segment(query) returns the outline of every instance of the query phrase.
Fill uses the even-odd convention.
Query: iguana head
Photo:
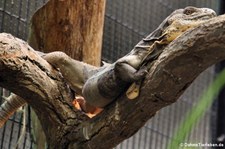
[[[176,10],[172,13],[162,22],[158,28],[149,35],[149,36],[145,39],[150,41],[152,40],[156,40],[160,41],[163,37],[163,39],[162,43],[168,43],[170,42],[187,30],[191,28],[193,28],[202,23],[216,16],[216,12],[211,9],[207,8],[198,8],[190,6],[183,9],[180,9]]]
[[[216,12],[211,9],[207,8],[202,8],[190,7],[190,6],[183,9],[179,9],[175,11],[168,17],[167,22],[168,26],[162,31],[162,35],[167,35],[164,37],[164,41],[169,42],[173,41],[176,38],[189,29],[191,29],[199,25],[216,16]]]
[[[173,22],[180,21],[188,21],[195,22],[207,20],[216,16],[216,15],[215,11],[209,8],[198,8],[190,6],[187,7],[183,9],[179,9],[174,11],[167,19],[168,26],[169,24],[170,26]]]

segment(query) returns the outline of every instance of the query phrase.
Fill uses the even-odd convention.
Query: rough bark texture
[[[160,109],[176,101],[179,97],[189,85],[200,73],[211,65],[225,59],[225,14],[213,19],[206,23],[192,30],[187,32],[169,44],[153,65],[142,86],[140,96],[135,100],[129,100],[124,96],[121,97],[106,108],[103,112],[93,119],[88,118],[80,112],[75,110],[71,105],[72,98],[69,90],[59,73],[52,69],[50,65],[40,57],[24,42],[11,36],[4,34],[0,34],[0,86],[8,89],[14,92],[23,98],[38,112],[38,116],[42,124],[51,148],[111,148],[132,135],[136,132]]]
[[[31,21],[32,26],[30,34],[29,43],[36,50],[47,52],[58,51],[62,51],[66,53],[75,59],[86,62],[93,65],[98,66],[100,65],[101,51],[102,41],[103,27],[105,7],[105,0],[51,0],[35,13]]]
[[[71,104],[73,97],[71,91],[65,83],[61,75],[56,71],[44,60],[39,56],[24,42],[9,35],[5,34],[1,34],[0,39],[0,56],[0,72],[3,73],[0,77],[1,86],[15,93],[25,99],[32,107],[38,115],[47,136],[47,140],[54,149],[55,140],[61,142],[63,137],[59,135],[70,132],[69,126],[75,126],[76,124],[71,122],[71,119],[77,118],[79,119],[76,123],[80,121],[86,117],[79,116],[74,113],[74,109],[76,111]],[[50,132],[65,132],[58,135],[50,135]],[[50,138],[54,138],[53,140]]]

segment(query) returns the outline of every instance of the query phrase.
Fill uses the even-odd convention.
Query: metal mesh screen
[[[190,5],[200,7],[208,7],[218,11],[219,1],[209,0],[207,2],[204,0],[188,0],[184,1],[174,0],[169,1],[165,0],[138,0],[108,0],[106,8],[103,45],[102,59],[111,63],[131,50],[134,45],[145,36],[155,29],[165,17],[169,15],[174,9],[183,8]],[[214,68],[212,67],[200,75],[185,93],[178,102],[162,110],[152,119],[135,135],[122,143],[115,148],[120,149],[164,149],[174,133],[175,128],[179,125],[181,120],[189,109],[194,105],[203,91],[213,79],[214,75]],[[45,3],[45,0],[0,0],[0,31],[10,33],[22,39],[26,40],[28,33],[29,20],[36,9]],[[212,119],[215,118],[216,112],[216,106],[208,110],[192,132],[188,138],[187,142],[212,142],[214,130],[211,125],[216,126]],[[10,119],[4,127],[0,129],[0,148],[5,149],[12,148],[16,143],[21,132],[22,122],[22,116],[21,112],[19,112],[10,118]],[[28,121],[26,125],[26,136],[23,140],[21,147],[25,149],[32,148],[32,139],[30,136],[30,121]],[[29,120],[29,111],[27,117]],[[4,94],[2,91],[0,95]]]

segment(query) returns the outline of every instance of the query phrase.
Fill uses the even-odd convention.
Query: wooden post
[[[36,50],[42,51],[44,52],[61,51],[65,52],[73,58],[96,66],[100,65],[101,54],[102,40],[104,19],[105,7],[105,0],[51,0],[36,12],[33,17],[31,21],[31,29],[29,41],[30,45]]]

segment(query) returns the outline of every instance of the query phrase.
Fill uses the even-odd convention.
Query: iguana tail
[[[14,94],[12,94],[8,97],[1,97],[5,99],[5,101],[0,107],[0,128],[2,127],[9,118],[11,116],[22,106],[26,104],[26,101],[20,97]]]

